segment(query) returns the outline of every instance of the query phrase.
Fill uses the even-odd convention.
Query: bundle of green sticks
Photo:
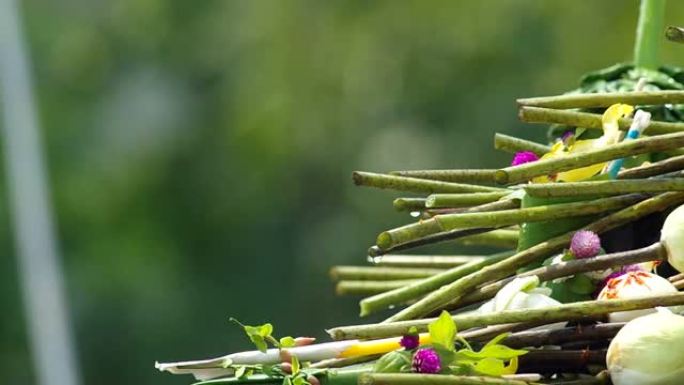
[[[585,76],[579,89],[564,95],[518,99],[519,117],[524,122],[551,125],[548,145],[500,134],[494,136],[494,148],[513,153],[511,164],[497,169],[413,170],[383,173],[353,172],[355,185],[395,190],[415,196],[395,198],[394,209],[410,213],[410,223],[380,233],[369,251],[367,266],[335,266],[330,270],[338,295],[361,295],[360,316],[383,312],[394,313],[382,322],[335,327],[327,331],[333,341],[320,343],[310,338],[275,337],[272,324],[251,326],[235,321],[257,348],[207,360],[155,364],[159,370],[177,374],[193,374],[200,384],[368,385],[551,384],[680,384],[684,371],[684,282],[684,70],[656,65],[653,48],[661,37],[664,0],[642,0],[634,64],[620,64]],[[502,251],[491,255],[423,255],[415,250],[438,243],[492,246]],[[684,41],[682,29],[671,27],[665,35],[673,41]]]

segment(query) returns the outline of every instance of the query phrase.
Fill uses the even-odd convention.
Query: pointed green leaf
[[[279,343],[281,348],[283,348],[294,347],[296,343],[294,338],[290,336],[288,336],[280,338]]]
[[[450,314],[446,311],[442,311],[439,317],[434,321],[428,325],[428,330],[433,344],[438,344],[452,351],[454,350],[454,341],[457,330],[454,322]]]

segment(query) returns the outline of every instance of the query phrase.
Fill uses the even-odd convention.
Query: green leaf
[[[285,376],[283,379],[283,385],[293,385],[291,376]]]
[[[506,338],[511,334],[510,332],[506,332],[498,335],[485,344],[484,348],[488,347],[489,346],[495,345],[497,344]]]
[[[481,374],[491,376],[501,376],[505,371],[505,365],[503,361],[495,358],[486,358],[477,362],[474,367],[475,371]]]
[[[292,369],[292,373],[293,375],[297,375],[300,371],[300,363],[298,358],[294,355],[292,355],[291,361]]]
[[[293,385],[304,385],[309,384],[305,377],[301,376],[296,376],[292,381]]]
[[[513,349],[506,346],[498,344],[493,345],[485,346],[478,352],[470,351],[465,349],[458,352],[460,356],[461,355],[469,358],[476,359],[496,358],[499,359],[508,360],[514,357],[526,354],[528,352],[524,350]]]
[[[574,293],[582,295],[583,294],[587,294],[585,295],[592,294],[596,289],[596,288],[591,279],[587,276],[583,274],[579,274],[566,281],[569,285],[570,288]]]
[[[253,326],[245,325],[236,319],[231,317],[230,321],[235,323],[242,327],[245,332],[249,338],[254,344],[258,350],[262,352],[266,352],[268,348],[266,341],[268,339],[274,339],[271,335],[273,331],[273,326],[269,323],[257,326]]]
[[[439,317],[428,325],[428,330],[433,344],[438,344],[453,352],[454,348],[454,341],[457,330],[454,322],[450,314],[446,311],[442,311]]]
[[[294,338],[290,336],[288,336],[280,338],[279,343],[281,348],[283,348],[294,347],[296,343]]]
[[[401,373],[406,366],[410,368],[412,361],[412,357],[411,352],[402,350],[403,351],[393,351],[384,355],[377,360],[373,368],[373,372],[382,373]]]
[[[243,377],[244,376],[246,371],[246,367],[244,366],[238,366],[235,372],[235,378],[239,379]]]

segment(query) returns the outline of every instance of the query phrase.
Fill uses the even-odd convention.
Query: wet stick
[[[442,269],[417,268],[382,267],[363,266],[335,266],[330,269],[330,276],[333,281],[344,280],[395,280],[400,279],[423,278],[428,277],[445,271]]]
[[[637,139],[623,142],[602,148],[578,153],[570,153],[563,156],[540,160],[498,170],[496,178],[499,184],[509,184],[525,182],[535,177],[554,174],[616,159],[623,158],[635,155],[672,149],[684,146],[684,132]]]
[[[541,157],[552,149],[549,146],[530,141],[510,136],[504,134],[496,133],[494,137],[494,145],[495,149],[513,153],[524,151],[530,151]]]
[[[380,266],[407,267],[449,268],[462,265],[473,262],[482,262],[490,256],[474,255],[457,255],[453,256],[443,255],[387,255],[369,258],[369,263]]]
[[[415,170],[393,171],[388,174],[392,175],[433,180],[462,183],[494,183],[494,175],[496,170],[492,169],[476,169],[454,170],[445,169],[447,170]]]
[[[479,213],[462,213],[438,215],[430,219],[420,221],[381,233],[377,238],[376,243],[381,249],[385,249],[436,233],[457,229],[501,227],[516,224],[595,214],[619,209],[642,200],[646,196],[639,194],[632,194],[623,196],[598,199],[597,200],[531,207],[526,208]]]
[[[502,191],[502,188],[444,182],[431,180],[405,177],[367,172],[356,171],[352,173],[353,180],[356,185],[411,192],[432,194],[433,193],[460,193],[483,192]]]
[[[551,124],[558,124],[593,129],[602,129],[602,115],[598,114],[589,113],[565,110],[559,110],[546,108],[525,106],[520,108],[519,113],[519,119],[524,122],[532,123]],[[675,133],[684,131],[684,123],[674,123],[658,121],[651,121],[649,127],[645,129],[645,134],[650,135],[655,135]],[[632,119],[623,118],[618,120],[619,129],[626,131],[629,129],[632,123]]]
[[[481,261],[474,261],[467,264],[450,269],[430,277],[390,291],[363,299],[360,303],[360,311],[362,317],[375,312],[386,309],[394,305],[404,304],[409,301],[420,297],[444,285],[481,269],[486,266],[493,264],[511,256],[514,252],[503,252],[491,256]]]
[[[573,275],[580,273],[606,269],[621,266],[651,261],[662,261],[666,259],[666,252],[661,243],[656,243],[650,246],[638,249],[602,255],[590,258],[567,261],[556,264],[545,266],[517,275],[517,277],[524,277],[536,275],[542,282]],[[502,288],[515,277],[510,277],[486,285],[478,288],[464,296],[458,301],[452,302],[447,306],[450,308],[456,308],[486,300],[493,297]]]
[[[604,107],[608,107],[614,104],[621,103],[633,105],[653,105],[676,104],[684,103],[684,91],[678,91],[666,90],[664,91],[628,92],[576,94],[569,94],[553,96],[518,99],[517,102],[519,106],[528,106],[558,109],[593,108]]]
[[[425,209],[425,204],[426,198],[398,198],[393,201],[393,207],[398,211],[421,211]]]
[[[527,184],[523,187],[527,194],[534,197],[541,197],[545,198],[556,197],[597,196],[604,196],[633,193],[658,193],[672,191],[684,191],[684,178],[669,178],[665,179],[629,180],[614,180],[560,183]]]
[[[379,281],[357,280],[342,280],[337,283],[336,288],[336,295],[372,295],[385,292],[403,287],[416,282],[416,280],[410,279],[404,280],[389,280]]]
[[[507,191],[501,192],[474,193],[456,194],[432,194],[428,196],[424,203],[426,208],[455,208],[472,206],[495,202],[511,193]]]
[[[618,175],[618,179],[634,179],[645,178],[677,171],[684,169],[684,155],[679,155],[660,161],[628,169],[622,170]]]
[[[458,301],[468,292],[483,284],[504,278],[512,274],[518,269],[560,250],[568,245],[575,232],[574,230],[562,235],[552,238],[520,252],[511,257],[494,264],[487,266],[476,272],[461,278],[427,295],[420,300],[389,318],[384,322],[393,322],[418,318],[444,307],[449,303]],[[591,223],[582,228],[599,234],[635,220],[651,213],[664,210],[665,208],[684,202],[684,193],[671,192],[658,195],[606,216]]]
[[[684,293],[673,293],[664,295],[648,296],[632,299],[597,300],[571,303],[541,308],[508,310],[485,314],[459,314],[451,316],[459,330],[465,330],[471,328],[522,322],[539,322],[550,323],[583,319],[608,314],[614,312],[653,308],[659,306],[667,307],[680,305],[684,304]],[[414,326],[418,332],[426,332],[428,323],[434,322],[435,318],[429,318],[387,323],[357,325],[336,327],[328,330],[328,334],[335,340],[360,339],[372,339],[405,335]]]
[[[461,230],[461,229],[433,234],[385,249],[380,248],[376,245],[372,246],[368,249],[368,255],[372,257],[383,255],[387,253],[411,249],[417,247],[448,241],[454,241],[461,244],[482,245],[489,245],[507,247],[517,244],[517,237],[513,240],[509,233],[501,234],[500,233],[492,234],[495,230],[491,228],[481,228],[479,229],[469,229]]]

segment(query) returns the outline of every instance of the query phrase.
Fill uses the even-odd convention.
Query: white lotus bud
[[[680,272],[684,272],[684,205],[680,206],[669,214],[664,223],[661,232],[661,241],[666,248],[668,261],[674,268]]]
[[[679,291],[666,279],[655,274],[643,271],[631,271],[609,280],[601,291],[598,297],[599,300],[621,299],[629,299],[653,295],[660,295],[674,293]],[[627,322],[633,319],[653,312],[653,309],[642,309],[629,311],[610,313],[609,318],[610,322]]]
[[[607,352],[606,363],[613,385],[681,385],[684,378],[684,317],[672,313],[665,309],[659,308],[658,312],[639,317],[627,323],[617,334],[611,342]]]

